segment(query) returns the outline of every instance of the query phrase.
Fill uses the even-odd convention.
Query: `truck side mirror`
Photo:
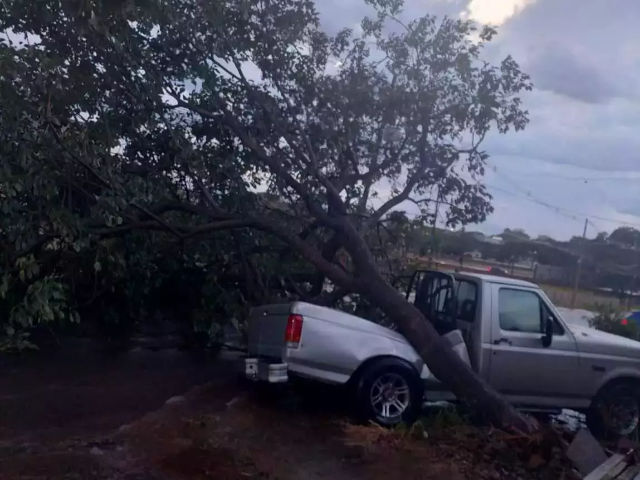
[[[544,335],[541,338],[542,344],[544,348],[548,348],[552,343],[553,338],[554,324],[553,317],[549,316],[546,318]]]

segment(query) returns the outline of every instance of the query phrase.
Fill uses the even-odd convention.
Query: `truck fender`
[[[596,392],[593,394],[595,395],[600,392],[605,388],[610,386],[616,383],[628,381],[640,383],[640,372],[634,369],[628,368],[618,368],[620,369],[615,369],[604,376],[597,388]]]
[[[413,374],[417,383],[421,384],[420,372],[416,366],[404,359],[393,355],[380,355],[371,357],[361,363],[351,376],[347,384],[348,388],[357,388],[362,372],[366,370],[370,365],[379,362],[389,361],[395,364],[402,364],[406,366],[408,371],[410,370]]]

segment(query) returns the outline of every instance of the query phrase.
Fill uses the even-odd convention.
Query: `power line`
[[[548,203],[533,196],[530,190],[524,189],[510,177],[496,169],[495,173],[500,176],[507,180],[514,188],[524,194],[535,203],[546,207],[555,211],[567,217],[572,218],[576,220],[582,220],[575,217],[576,214],[566,210],[566,209]]]
[[[576,220],[581,220],[579,217],[585,218],[586,217],[595,219],[623,226],[630,226],[640,229],[640,223],[636,223],[618,220],[596,215],[570,210],[538,199],[533,196],[529,190],[524,189],[520,186],[508,176],[496,169],[494,172],[508,181],[518,190],[524,194],[529,201],[540,205],[550,209],[563,216]],[[509,194],[514,195],[514,193],[493,185],[488,185],[492,188],[498,191]]]
[[[545,207],[552,210],[557,214],[576,220],[585,220],[584,228],[582,248],[584,248],[584,242],[588,225],[590,225],[598,231],[603,231],[589,217],[595,218],[600,220],[627,226],[635,226],[640,228],[640,224],[636,224],[594,215],[588,215],[584,213],[573,211],[547,202],[539,199],[532,195],[531,191],[524,189],[516,182],[507,175],[499,171],[494,166],[493,170],[496,174],[504,178],[518,191],[525,196],[526,200]],[[628,275],[630,271],[635,271],[640,265],[614,266],[609,266],[601,264],[594,260],[584,255],[584,251],[579,253],[570,249],[547,243],[529,239],[525,241],[526,243],[544,245],[566,253],[579,258],[578,269],[583,260],[596,268],[612,273]],[[517,196],[514,192],[492,185],[488,185],[489,187],[507,194]],[[606,203],[609,203],[600,189],[594,186],[592,186],[600,195]],[[577,272],[575,281],[577,286],[579,280],[579,273]],[[633,251],[638,252],[634,247]]]
[[[588,183],[590,182],[611,181],[633,181],[640,182],[640,176],[620,176],[598,177],[578,177],[566,176],[544,172],[519,172],[512,170],[500,168],[501,171],[506,171],[513,174],[520,175],[525,175],[529,177],[533,176],[553,179],[573,181]],[[492,170],[497,173],[499,167],[492,165]]]
[[[633,265],[610,267],[605,266],[587,257],[583,259],[593,266],[595,266],[610,273],[627,274],[627,272],[635,270],[640,267],[640,264]],[[530,239],[528,240],[518,240],[533,244],[544,245],[569,254],[573,256],[580,256],[580,254],[570,249],[539,241]],[[628,251],[639,252],[640,249],[621,245],[607,240],[602,242],[597,242],[598,244],[612,246]],[[589,224],[599,232],[604,231],[585,215],[583,216],[588,226]],[[503,189],[496,188],[499,190],[514,195],[513,192],[509,192]],[[578,217],[572,216],[570,217],[576,220],[580,220]],[[634,224],[624,223],[627,226],[631,226]],[[536,202],[535,199],[527,198],[529,200]],[[590,240],[591,245],[596,241]],[[557,211],[556,213],[562,214],[562,212]],[[542,204],[545,206],[550,206],[547,204]],[[640,225],[635,225],[639,228],[640,228]],[[554,208],[561,208],[559,207],[551,207]],[[613,220],[608,221],[617,222]]]
[[[545,207],[551,210],[555,213],[570,219],[578,221],[583,220],[579,216],[583,218],[587,215],[582,214],[573,212],[567,211],[562,207],[556,206],[543,201],[537,199],[525,193],[523,198],[531,202]],[[493,189],[509,195],[520,197],[522,196],[518,193],[513,192],[494,185],[490,185],[486,185]]]
[[[544,202],[536,199],[525,194],[525,199],[532,202],[548,208],[552,210],[556,213],[571,219],[579,221],[586,217],[623,226],[627,226],[640,229],[640,223],[631,222],[613,219],[596,215],[571,210]],[[493,189],[514,196],[519,196],[518,194],[494,185],[486,184]],[[607,229],[599,229],[599,231],[603,231]],[[592,226],[597,227],[591,222]]]
[[[640,224],[638,223],[616,220],[596,215],[590,215],[591,218],[594,218],[601,221],[613,223],[618,225],[625,226],[633,227],[639,229],[640,229]]]

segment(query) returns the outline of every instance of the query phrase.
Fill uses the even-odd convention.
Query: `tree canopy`
[[[174,273],[199,272],[217,286],[222,275],[244,274],[248,288],[217,289],[217,308],[224,308],[226,296],[266,290],[258,280],[256,255],[269,250],[269,264],[290,274],[304,262],[318,272],[311,282],[287,282],[300,298],[320,297],[326,276],[336,285],[333,296],[354,292],[371,301],[391,317],[440,379],[448,381],[456,393],[475,399],[503,423],[518,417],[456,357],[418,310],[404,300],[383,278],[370,244],[371,234],[387,215],[406,201],[420,206],[423,218],[435,221],[436,205],[446,206],[449,226],[482,221],[493,208],[482,180],[487,156],[481,144],[492,128],[498,133],[523,129],[529,120],[518,95],[532,84],[510,56],[495,66],[481,60],[482,48],[497,32],[467,21],[429,16],[403,22],[400,0],[368,0],[376,15],[363,19],[359,33],[346,29],[332,37],[323,32],[311,0],[230,0],[209,3],[186,0],[17,2],[2,5],[0,62],[0,154],[4,162],[0,174],[2,219],[0,225],[3,304],[7,334],[43,320],[76,318],[81,302],[95,302],[103,291],[120,293],[129,313],[145,307],[136,303],[162,279],[159,266],[171,262]]]
[[[366,231],[404,201],[414,200],[429,218],[435,200],[448,204],[451,224],[481,221],[491,210],[490,197],[481,181],[486,157],[480,144],[493,124],[501,132],[523,128],[527,121],[517,94],[531,84],[510,57],[496,67],[480,61],[482,46],[496,33],[488,27],[477,32],[479,41],[470,40],[477,27],[471,22],[428,16],[403,24],[400,1],[374,1],[377,17],[364,19],[358,36],[348,29],[331,38],[320,29],[312,2],[284,0],[255,3],[239,0],[205,4],[183,0],[150,2],[14,2],[3,6],[0,84],[2,100],[2,237],[3,291],[39,296],[25,312],[10,301],[12,322],[23,324],[69,314],[64,308],[68,275],[129,276],[139,261],[143,277],[158,256],[157,248],[216,257],[219,262],[239,239],[256,247],[272,235],[333,279],[348,279],[334,259],[347,234],[331,232],[348,222],[350,235]],[[287,208],[279,208],[256,193],[264,189]],[[378,194],[381,182],[391,193]],[[230,235],[228,229],[252,227]]]
[[[640,244],[640,231],[632,227],[624,226],[616,229],[606,238],[601,240],[608,240],[609,242],[616,243],[623,245],[637,248]]]

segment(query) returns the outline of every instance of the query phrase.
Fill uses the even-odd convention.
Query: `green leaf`
[[[44,304],[42,308],[42,316],[45,321],[50,321],[55,319],[53,312],[48,304]]]

